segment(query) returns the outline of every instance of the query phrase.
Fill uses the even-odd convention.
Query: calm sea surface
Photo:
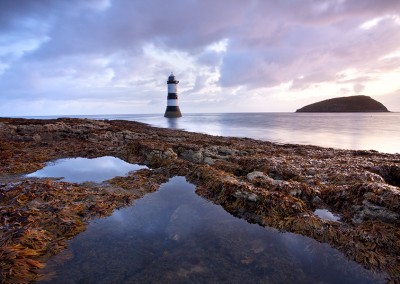
[[[95,119],[112,119],[133,120],[146,123],[155,126],[172,128],[223,136],[229,136],[246,137],[281,143],[305,144],[344,149],[373,150],[389,153],[400,153],[400,113],[216,113],[212,114],[184,114],[183,118],[173,119],[164,118],[162,114],[114,115],[80,116]]]

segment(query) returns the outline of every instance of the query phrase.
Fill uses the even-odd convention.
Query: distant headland
[[[305,106],[295,111],[297,112],[389,112],[387,108],[381,103],[375,100],[368,96],[358,95],[360,96],[354,96],[335,98],[325,100],[311,104]]]

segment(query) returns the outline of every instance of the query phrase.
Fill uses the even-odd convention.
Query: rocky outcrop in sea
[[[296,112],[389,112],[387,108],[381,103],[375,100],[368,96],[358,95],[360,96],[354,96],[335,98],[330,99],[318,102],[308,105],[296,110]]]

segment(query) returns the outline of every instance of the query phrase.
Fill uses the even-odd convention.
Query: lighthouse
[[[182,115],[179,108],[178,103],[178,99],[177,84],[180,82],[175,79],[174,73],[173,75],[172,71],[171,74],[168,78],[167,85],[168,85],[168,89],[167,106],[164,116],[165,117],[170,118],[174,118],[181,117]]]

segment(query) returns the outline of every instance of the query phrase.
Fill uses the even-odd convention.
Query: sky
[[[400,111],[400,0],[394,0],[137,0],[0,0],[0,116],[74,115],[164,113],[167,101],[167,78],[173,71],[178,81],[179,103],[182,113],[249,112],[292,112],[307,104],[330,98],[357,95],[367,95],[383,103],[391,111]]]

